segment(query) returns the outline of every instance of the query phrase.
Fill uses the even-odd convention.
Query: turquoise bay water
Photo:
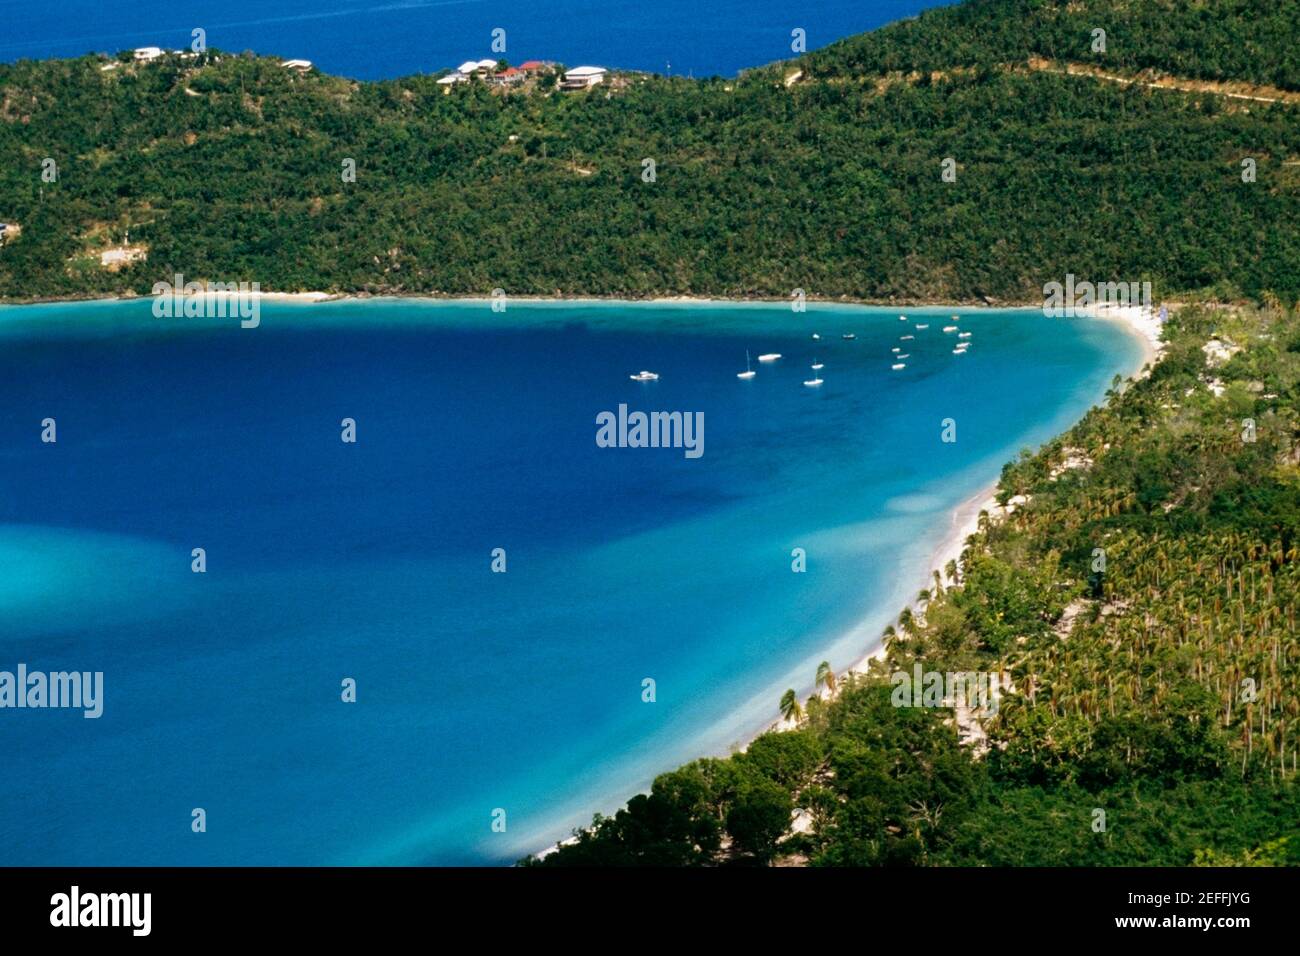
[[[61,710],[0,710],[0,865],[499,863],[540,848],[649,783],[653,775],[703,753],[723,753],[773,717],[783,688],[809,689],[818,660],[850,665],[917,588],[953,508],[993,480],[1007,457],[1064,429],[1140,358],[1139,346],[1115,326],[1095,320],[1046,319],[1034,311],[961,310],[971,354],[953,355],[946,310],[895,310],[814,306],[804,315],[778,305],[512,303],[503,315],[483,304],[370,300],[312,305],[264,303],[260,328],[241,329],[237,320],[154,319],[148,301],[0,308],[0,669],[104,671],[105,703],[100,720]],[[678,449],[597,448],[595,416],[618,408],[704,412],[704,456],[691,461]],[[746,351],[784,355],[740,382]],[[804,388],[812,361],[825,362],[821,389]],[[890,371],[892,346],[911,352],[904,371]],[[40,442],[42,419],[56,419],[58,443]],[[190,572],[194,547],[206,548],[208,573]],[[791,549],[807,550],[807,573],[791,573]],[[508,573],[490,572],[492,549],[506,549]],[[340,441],[342,418],[357,420],[357,443]],[[357,680],[357,703],[340,701],[340,681]],[[207,833],[190,832],[194,807],[207,810]],[[939,441],[943,418],[956,419],[957,442]],[[657,702],[641,701],[644,677],[657,681]],[[628,380],[642,368],[661,373],[654,384]],[[491,831],[495,809],[506,810],[507,832]]]

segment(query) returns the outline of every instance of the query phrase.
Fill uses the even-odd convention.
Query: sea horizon
[[[705,7],[683,5],[681,17],[661,4],[650,10],[629,0],[597,5],[584,1],[552,5],[464,0],[360,5],[334,0],[322,4],[288,3],[267,16],[253,3],[237,6],[192,0],[164,5],[156,0],[110,9],[82,0],[75,0],[64,12],[78,27],[52,36],[48,21],[33,7],[27,19],[14,10],[8,35],[0,43],[0,62],[75,56],[155,45],[168,49],[190,49],[192,29],[204,28],[207,46],[233,53],[250,50],[256,54],[308,59],[327,72],[362,80],[380,80],[450,69],[465,60],[490,56],[516,62],[538,58],[567,64],[594,63],[614,69],[703,77],[726,76],[794,56],[792,30],[802,30],[807,51],[944,4],[947,0],[883,0],[867,9],[846,0],[837,0],[791,14],[779,0],[744,3],[728,0]],[[493,48],[494,30],[505,30],[505,50]]]

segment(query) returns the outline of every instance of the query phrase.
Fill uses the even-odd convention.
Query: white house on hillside
[[[606,72],[606,68],[594,66],[580,66],[565,72],[561,86],[563,90],[571,90],[585,89],[594,86],[603,82]]]
[[[159,57],[163,54],[163,50],[156,46],[145,46],[147,47],[136,48],[133,52],[135,61],[150,61]]]
[[[473,77],[484,79],[491,77],[497,70],[497,60],[485,59],[475,61],[466,61],[458,66],[454,72],[466,78]]]

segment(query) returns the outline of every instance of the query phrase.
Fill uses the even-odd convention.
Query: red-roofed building
[[[536,60],[529,60],[519,65],[517,69],[524,73],[532,72],[543,68],[547,65],[544,61]]]

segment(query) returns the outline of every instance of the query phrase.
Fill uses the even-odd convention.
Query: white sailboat
[[[747,349],[746,356],[746,371],[737,374],[737,378],[745,380],[753,378],[756,374],[756,372],[750,368],[750,354]]]
[[[775,361],[781,358],[781,353],[765,353],[758,356],[758,361],[762,363],[767,363]]]
[[[818,387],[822,385],[824,380],[819,377],[810,380],[806,380],[802,383],[808,387]]]

